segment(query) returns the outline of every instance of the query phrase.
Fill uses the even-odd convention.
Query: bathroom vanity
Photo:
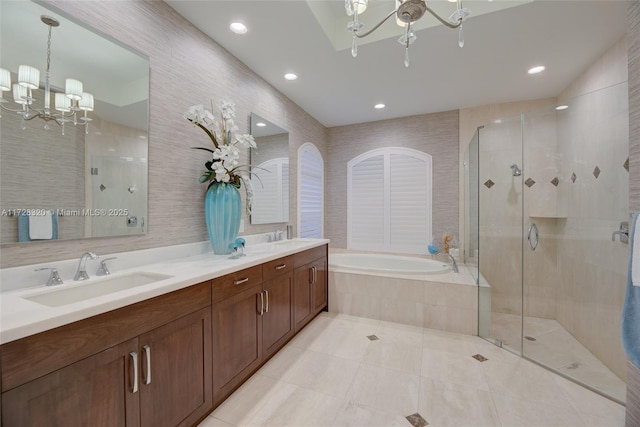
[[[205,257],[173,263],[158,273],[193,271],[197,272],[175,274],[165,282],[164,288],[173,290],[50,329],[45,326],[30,326],[44,330],[5,342],[0,347],[2,426],[79,425],[187,426],[195,425],[227,397],[314,317],[327,306],[327,241],[319,240],[281,246],[278,250],[234,261],[233,267],[212,268],[206,280],[202,280]],[[151,286],[140,288],[140,292],[150,292]],[[85,301],[68,307],[87,305]]]

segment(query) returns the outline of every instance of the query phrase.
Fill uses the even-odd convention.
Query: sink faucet
[[[459,273],[459,270],[455,259],[449,252],[445,252],[446,255],[451,259],[452,263],[452,269],[455,273]]]
[[[89,277],[86,271],[86,266],[85,266],[87,258],[95,259],[99,256],[92,252],[86,252],[81,256],[77,271],[74,277],[73,281],[81,281],[89,279]]]

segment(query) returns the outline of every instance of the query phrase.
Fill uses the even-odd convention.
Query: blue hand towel
[[[640,370],[640,286],[633,286],[632,274],[634,259],[634,250],[640,250],[640,242],[635,242],[635,232],[639,222],[640,212],[636,212],[633,216],[632,225],[630,232],[630,259],[628,273],[628,279],[626,296],[622,316],[622,339],[624,348],[630,361]]]
[[[32,241],[29,236],[29,215],[25,212],[21,212],[18,216],[18,242],[25,242]],[[52,240],[58,240],[58,215],[56,211],[52,211]]]

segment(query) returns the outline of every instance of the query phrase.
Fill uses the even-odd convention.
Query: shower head
[[[512,170],[512,175],[515,176],[521,176],[521,170],[518,166],[518,165],[514,163],[510,165],[510,167]]]

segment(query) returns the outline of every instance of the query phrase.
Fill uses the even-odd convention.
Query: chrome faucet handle
[[[64,283],[62,279],[60,277],[57,268],[46,267],[44,268],[35,269],[34,271],[37,271],[50,270],[50,273],[46,286],[59,285]]]
[[[117,259],[117,257],[111,257],[101,260],[100,265],[96,273],[97,276],[101,276],[110,275],[111,273],[106,263],[107,261]]]
[[[89,258],[93,259],[97,259],[99,257],[95,253],[91,252],[86,252],[81,256],[78,268],[74,277],[73,281],[81,281],[89,279],[89,277],[86,271],[86,259]]]

